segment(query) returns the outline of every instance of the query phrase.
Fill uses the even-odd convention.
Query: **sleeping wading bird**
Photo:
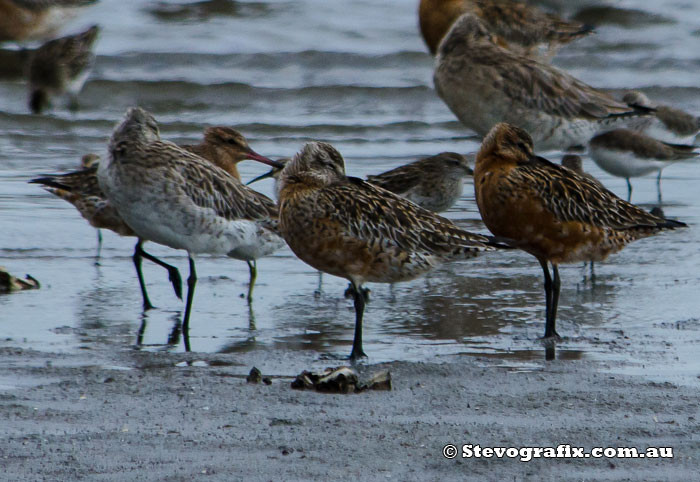
[[[424,274],[442,262],[476,256],[479,252],[508,247],[491,237],[470,233],[459,228],[450,221],[418,206],[397,195],[360,179],[346,176],[343,157],[328,143],[312,142],[306,144],[285,167],[280,176],[280,231],[294,253],[313,268],[349,280],[352,286],[356,318],[353,345],[350,356],[352,360],[365,356],[362,346],[362,325],[366,296],[362,285],[367,282],[392,283],[409,280]]]
[[[137,236],[125,222],[99,186],[97,176],[97,168],[100,157],[95,154],[88,154],[82,157],[83,170],[57,175],[47,175],[29,181],[40,184],[49,192],[73,204],[80,213],[98,232],[97,258],[100,257],[102,238],[99,229],[108,229],[122,236]],[[212,126],[204,129],[204,139],[198,144],[179,146],[209,161],[240,180],[236,164],[252,155],[257,156],[241,133],[234,129],[226,126]],[[136,245],[133,257],[142,294],[144,310],[153,308],[147,292],[141,266],[141,259],[145,258],[167,269],[176,294],[181,300],[182,296],[182,284],[179,272],[176,268],[151,255],[143,250],[144,239],[140,239]],[[256,274],[255,261],[249,261],[250,279],[247,299],[251,302]]]
[[[419,23],[422,36],[431,53],[435,56],[439,43],[456,19],[466,13],[475,14],[484,22],[492,33],[498,37],[500,43],[512,50],[530,56],[537,56],[539,46],[543,44],[548,46],[548,56],[552,57],[560,46],[593,33],[593,27],[577,22],[564,20],[555,15],[546,13],[538,8],[516,0],[421,0],[419,6]]]
[[[509,238],[512,244],[536,257],[544,270],[546,302],[545,338],[558,338],[555,323],[560,291],[559,264],[603,260],[610,254],[620,250],[631,241],[656,234],[660,231],[686,226],[684,223],[656,216],[619,198],[612,193],[583,176],[535,155],[532,140],[525,130],[512,125],[499,123],[487,134],[477,155],[474,183],[478,207],[485,224],[494,235]],[[548,264],[553,268],[551,276]]]
[[[379,174],[367,176],[367,182],[401,196],[428,210],[435,212],[442,212],[447,210],[455,204],[462,195],[464,178],[473,175],[473,171],[469,166],[467,157],[453,152],[443,152],[390,170]],[[268,177],[273,177],[275,181],[274,195],[279,199],[279,178],[282,168],[272,168],[270,171],[248,182],[250,184]],[[290,159],[279,159],[279,163],[286,164]]]
[[[456,21],[440,45],[434,75],[436,92],[462,123],[484,137],[496,123],[507,122],[522,128],[530,133],[538,150],[562,149],[585,144],[596,132],[631,123],[636,124],[651,114],[650,109],[639,106],[629,106],[594,88],[553,66],[513,52],[496,44],[487,27],[474,14],[465,14]]]
[[[277,232],[277,207],[269,198],[249,188],[222,169],[168,141],[161,140],[155,119],[143,109],[135,107],[128,110],[124,120],[114,130],[108,146],[109,157],[99,164],[98,175],[100,187],[124,220],[140,238],[188,252],[190,272],[187,282],[188,290],[182,328],[187,350],[189,350],[189,321],[197,277],[194,258],[197,253],[221,254],[249,262],[270,254],[284,244]],[[273,161],[250,151],[247,158],[274,165]]]

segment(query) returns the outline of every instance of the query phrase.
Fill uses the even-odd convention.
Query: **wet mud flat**
[[[0,349],[0,418],[4,421],[0,436],[1,480],[24,481],[51,480],[183,480],[685,480],[696,480],[700,445],[699,387],[693,383],[679,385],[612,373],[610,364],[586,360],[541,362],[530,370],[510,369],[491,359],[452,355],[421,363],[399,362],[360,365],[361,374],[390,369],[394,390],[342,395],[293,390],[289,386],[299,368],[321,368],[330,364],[314,355],[282,350],[274,353],[210,354],[153,352],[133,350],[87,350],[76,353],[50,353],[6,346]],[[595,447],[673,447],[673,458],[644,459],[596,458],[535,458],[527,462],[514,458],[443,457],[444,445],[490,447],[556,447],[562,443],[590,450]],[[247,384],[246,375],[256,365],[273,383]]]

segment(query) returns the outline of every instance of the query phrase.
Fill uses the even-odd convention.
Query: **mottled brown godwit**
[[[310,142],[285,166],[280,179],[280,230],[291,249],[299,258],[316,269],[349,280],[352,285],[356,317],[354,338],[351,359],[365,356],[362,347],[362,323],[365,304],[364,282],[392,283],[413,279],[427,272],[444,261],[472,257],[482,251],[505,247],[489,237],[470,233],[460,229],[450,221],[418,206],[397,195],[360,179],[346,176],[343,159],[339,152],[328,143]]]

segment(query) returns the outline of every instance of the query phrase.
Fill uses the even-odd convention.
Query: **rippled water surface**
[[[330,141],[344,154],[350,175],[365,176],[443,150],[474,152],[479,140],[456,121],[432,90],[432,59],[427,55],[417,29],[416,2],[399,0],[330,2],[326,0],[162,2],[104,0],[71,25],[73,31],[95,22],[103,26],[96,66],[82,94],[80,111],[72,115],[61,102],[45,117],[27,114],[25,82],[11,74],[0,77],[0,263],[16,275],[31,274],[42,282],[42,289],[0,296],[0,344],[55,351],[134,346],[152,350],[183,350],[177,327],[184,304],[174,297],[165,272],[147,263],[145,272],[155,309],[143,314],[131,257],[134,241],[106,232],[100,266],[95,265],[96,234],[72,206],[27,183],[34,175],[72,169],[84,152],[103,152],[112,127],[130,105],[140,104],[156,115],[164,137],[179,142],[196,142],[204,125],[227,124],[239,128],[257,151],[272,157],[292,155],[309,138]],[[664,171],[663,202],[666,214],[689,223],[691,228],[640,241],[595,267],[595,281],[581,265],[564,266],[559,316],[559,357],[636,360],[640,371],[695,377],[700,371],[695,355],[700,338],[699,168],[696,162],[675,164]],[[523,253],[493,253],[468,261],[446,265],[423,278],[393,286],[373,285],[365,322],[365,350],[373,361],[400,359],[419,360],[450,353],[489,355],[521,367],[541,358],[544,306],[541,271],[535,259]],[[351,302],[342,296],[346,281],[324,275],[320,291],[318,274],[285,249],[259,262],[259,279],[252,308],[243,299],[249,273],[244,262],[201,256],[191,331],[192,350],[206,352],[289,349],[346,355],[352,342],[354,313]],[[592,85],[607,89],[641,88],[656,99],[700,115],[700,6],[695,2],[666,0],[657,2],[616,2],[616,7],[645,8],[648,12],[584,11],[599,22],[598,34],[563,49],[554,62]],[[467,182],[462,200],[446,215],[466,229],[484,232],[474,201],[473,185]],[[650,207],[657,202],[655,178],[634,179],[633,201]],[[625,181],[603,173],[586,157],[585,167],[619,195],[626,195]],[[150,251],[187,272],[186,254],[150,244]],[[245,162],[239,168],[245,180],[263,172],[263,166]],[[272,194],[270,181],[257,184],[265,194]],[[547,153],[556,161],[561,153]]]

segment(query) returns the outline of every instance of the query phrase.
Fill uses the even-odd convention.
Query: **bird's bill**
[[[275,172],[275,168],[274,168],[269,171],[253,179],[246,183],[246,185],[250,185],[251,184],[264,179],[273,177]]]
[[[252,150],[247,153],[247,159],[254,160],[266,164],[275,168],[282,169],[285,165],[261,155]]]

